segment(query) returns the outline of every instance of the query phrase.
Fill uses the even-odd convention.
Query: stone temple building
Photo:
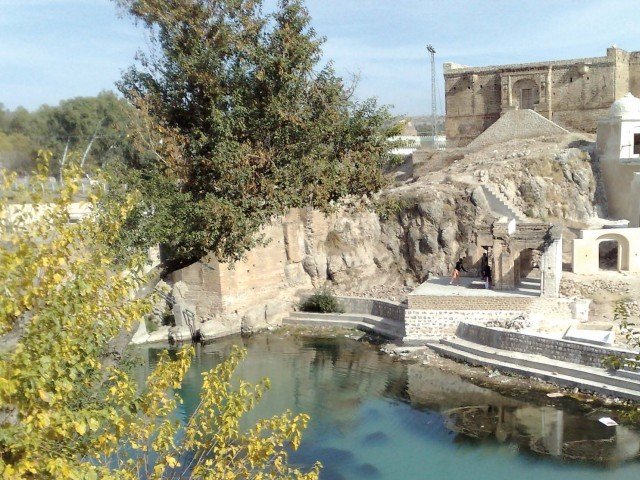
[[[531,109],[564,128],[595,133],[599,118],[606,116],[611,103],[630,92],[640,97],[640,51],[629,52],[613,46],[607,49],[606,56],[567,60],[480,67],[473,67],[450,63],[444,63],[446,113],[445,130],[449,146],[465,146],[490,126],[506,112],[516,109]]]

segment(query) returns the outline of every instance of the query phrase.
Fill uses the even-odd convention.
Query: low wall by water
[[[633,356],[637,352],[621,349],[599,346],[527,333],[494,328],[489,328],[464,322],[459,324],[455,334],[460,338],[494,348],[524,353],[542,355],[549,358],[594,367],[601,367],[604,359],[613,355],[628,357]]]
[[[395,320],[404,323],[406,307],[400,303],[387,300],[359,297],[353,297],[339,296],[336,297],[344,308],[346,313],[357,313],[368,314]]]

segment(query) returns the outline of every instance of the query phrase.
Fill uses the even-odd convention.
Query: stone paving
[[[510,297],[515,296],[519,297],[540,296],[539,284],[539,280],[535,279],[524,279],[520,286],[517,290],[501,290],[485,289],[484,283],[480,278],[474,277],[461,277],[458,285],[454,285],[450,284],[450,278],[446,277],[432,277],[423,283],[408,295],[411,296],[453,296],[476,297]]]

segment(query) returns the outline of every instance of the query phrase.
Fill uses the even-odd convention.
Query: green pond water
[[[243,344],[249,352],[237,375],[252,382],[266,376],[271,379],[272,387],[253,414],[255,419],[289,410],[309,413],[311,419],[300,449],[291,455],[291,462],[301,466],[310,466],[318,459],[324,466],[321,479],[512,479],[516,480],[537,479],[640,479],[640,430],[630,425],[606,427],[597,421],[602,416],[617,418],[615,412],[593,409],[566,399],[549,399],[543,394],[523,394],[517,398],[504,396],[427,365],[401,362],[383,354],[373,345],[341,336],[330,338],[306,337],[275,332],[244,338],[236,335],[199,348],[180,394],[184,401],[178,414],[184,420],[197,405],[202,373],[218,364],[229,352],[233,344]],[[157,360],[161,347],[146,347],[139,350],[142,360],[137,372],[142,382]]]

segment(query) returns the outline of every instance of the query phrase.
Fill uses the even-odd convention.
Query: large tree
[[[236,259],[255,244],[260,227],[292,208],[308,206],[328,212],[341,198],[368,196],[382,186],[381,167],[387,159],[389,130],[386,109],[378,107],[375,100],[356,101],[352,87],[335,74],[331,64],[321,66],[323,39],[312,29],[309,15],[301,0],[281,0],[273,12],[265,12],[261,0],[116,0],[124,10],[147,27],[153,44],[151,53],[139,55],[139,63],[128,70],[118,87],[149,121],[138,122],[137,139],[152,156],[125,171],[127,186],[136,185],[145,195],[129,232],[128,244],[146,245],[157,241],[169,248],[168,268],[173,269],[190,263],[211,251],[222,259]]]

